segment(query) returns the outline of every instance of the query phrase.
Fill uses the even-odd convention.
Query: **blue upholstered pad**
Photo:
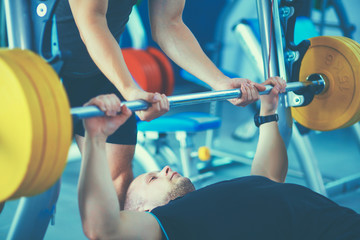
[[[207,113],[197,112],[183,112],[185,113],[180,113],[170,116],[162,117],[155,119],[150,122],[138,121],[138,131],[154,131],[162,133],[165,132],[173,132],[178,131],[195,132],[202,131],[210,129],[215,129],[220,127],[221,123],[220,118]]]

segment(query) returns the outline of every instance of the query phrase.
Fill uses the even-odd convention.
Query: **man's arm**
[[[70,7],[82,39],[91,57],[97,66],[127,100],[143,99],[153,104],[154,108],[149,108],[148,111],[140,112],[139,117],[143,120],[150,120],[159,116],[166,112],[159,108],[158,104],[164,96],[157,94],[145,92],[134,82],[127,67],[118,43],[111,33],[108,27],[106,16],[108,5],[108,0],[69,0]]]
[[[107,95],[92,99],[87,105],[96,105],[105,112],[106,117],[97,117],[84,120],[84,125],[86,130],[85,137],[85,148],[81,168],[78,193],[79,207],[84,231],[87,237],[91,239],[161,239],[161,231],[159,226],[154,218],[150,214],[125,211],[120,213],[120,208],[117,196],[112,180],[106,154],[105,142],[107,137],[113,133],[118,127],[126,121],[132,112],[124,106],[121,109],[119,99],[114,95]],[[115,115],[121,111],[121,115]]]
[[[130,73],[127,68],[120,49],[118,43],[112,35],[108,27],[106,16],[108,5],[108,0],[69,0],[69,2],[73,15],[83,41],[90,55],[96,64],[116,87],[121,92],[125,94],[124,97],[128,97],[124,91],[126,89],[134,89],[138,88],[132,78]]]
[[[216,90],[239,88],[244,91],[243,87],[246,83],[250,84],[252,82],[247,79],[237,78],[231,79],[224,75],[213,63],[206,55],[203,51],[197,40],[189,29],[184,23],[182,19],[182,15],[185,4],[185,0],[149,0],[149,11],[152,34],[153,38],[161,48],[175,63],[209,85]],[[258,99],[247,99],[247,96],[243,96],[242,99],[233,99],[229,101],[235,105],[244,106]],[[259,90],[264,90],[260,84],[251,84]]]
[[[259,130],[259,138],[255,156],[252,164],[251,173],[253,175],[261,175],[278,182],[284,182],[286,177],[288,166],[287,150],[279,131],[277,122],[271,122],[260,125]],[[286,82],[277,77],[271,78],[264,82],[264,84],[275,86],[269,95],[261,95],[261,103],[260,116],[275,115],[278,103],[278,94],[285,91]]]

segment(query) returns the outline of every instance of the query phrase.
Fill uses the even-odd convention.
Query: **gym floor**
[[[311,132],[309,136],[322,174],[325,181],[333,180],[360,173],[360,143],[358,138],[350,128],[328,132]],[[44,239],[54,240],[73,239],[87,239],[82,231],[79,212],[77,202],[77,184],[81,162],[80,156],[74,143],[70,151],[68,163],[61,180],[61,190],[57,205],[55,220],[55,225],[49,226]],[[257,138],[257,130],[255,129],[253,136],[246,140],[239,140],[232,137],[234,130],[238,127],[244,126],[248,129],[252,127],[245,123],[252,119],[253,111],[251,107],[241,108],[236,108],[227,102],[221,103],[222,113],[222,125],[219,130],[218,135],[213,142],[216,149],[241,155],[252,155],[256,148]],[[213,177],[204,180],[196,184],[198,188],[218,181],[224,180],[247,175],[250,173],[250,165],[239,163],[234,163],[215,168]],[[356,189],[329,197],[341,205],[348,207],[360,213],[360,184],[359,182]],[[5,239],[8,232],[19,201],[8,201],[3,212],[0,216],[0,239]],[[292,171],[301,171],[293,151],[290,143],[288,150],[289,156],[289,168]],[[191,84],[185,83],[179,86],[176,94],[201,90]],[[295,183],[306,186],[304,178],[289,173],[286,182]],[[184,107],[180,111],[207,111],[209,106],[206,104]],[[197,148],[205,143],[205,133],[200,133],[194,136]],[[178,145],[174,140],[174,136],[170,134],[168,137],[171,147],[176,151]],[[134,171],[135,175],[143,173],[141,166],[134,160]],[[167,114],[172,114],[179,110],[177,109]]]

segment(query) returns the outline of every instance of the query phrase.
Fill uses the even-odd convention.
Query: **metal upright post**
[[[287,81],[287,76],[284,59],[282,34],[278,8],[279,5],[278,0],[268,0],[257,0],[257,7],[261,40],[265,79],[274,76],[279,76]],[[279,119],[279,126],[280,132],[285,143],[288,147],[292,132],[292,118],[290,109],[286,107],[285,100],[285,96],[281,95],[279,99],[279,105],[278,109]]]
[[[328,0],[323,0],[321,6],[321,18],[319,32],[320,35],[323,35],[325,24],[326,14],[328,2]]]
[[[307,186],[314,191],[319,193],[325,196],[327,195],[325,185],[321,174],[319,169],[317,160],[314,152],[308,135],[301,135],[301,134],[296,126],[293,130],[293,133],[291,145],[299,161],[300,166],[304,172],[304,176]]]
[[[44,239],[50,220],[53,216],[55,212],[55,204],[58,198],[60,189],[60,182],[58,181],[55,185],[45,192],[41,194],[31,197],[25,198],[21,198],[18,205],[13,221],[7,236],[7,240],[21,240],[25,239],[38,240]]]
[[[360,149],[360,122],[359,122],[355,124],[351,127],[351,128],[354,134],[356,139]]]
[[[6,42],[7,41],[6,26],[5,14],[4,1],[2,0],[0,0],[0,47],[3,47],[7,45]]]
[[[9,48],[33,49],[33,44],[32,40],[33,38],[30,11],[30,2],[25,0],[4,0],[4,4],[6,16],[6,22]]]

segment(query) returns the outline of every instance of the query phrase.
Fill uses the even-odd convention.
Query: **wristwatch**
[[[276,114],[265,116],[259,116],[259,115],[257,112],[254,117],[254,121],[256,126],[258,127],[262,124],[274,121],[278,121],[279,119],[278,114]]]

